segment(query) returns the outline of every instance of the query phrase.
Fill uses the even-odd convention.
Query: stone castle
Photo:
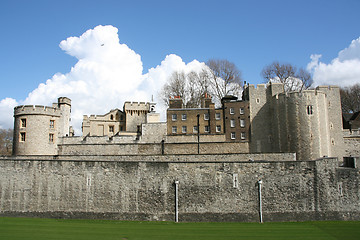
[[[285,93],[283,84],[273,83],[268,85],[245,85],[242,100],[232,96],[223,97],[221,108],[216,108],[207,94],[200,108],[183,108],[182,100],[177,97],[170,99],[166,123],[161,122],[154,103],[125,102],[123,110],[115,109],[103,115],[83,116],[82,136],[74,136],[70,123],[71,100],[63,96],[52,107],[36,106],[19,106],[14,109],[14,156],[0,158],[0,216],[31,216],[136,220],[173,220],[175,215],[182,221],[261,221],[331,220],[360,220],[360,204],[359,172],[360,140],[359,131],[347,131],[343,129],[339,88],[335,86],[321,86],[313,90]],[[260,187],[264,193],[259,196]]]

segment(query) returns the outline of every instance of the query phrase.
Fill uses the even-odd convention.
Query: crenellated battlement
[[[146,102],[125,102],[124,105],[124,111],[132,110],[133,111],[150,111],[150,103],[148,102],[144,103]]]
[[[38,105],[22,105],[14,108],[14,116],[25,115],[43,115],[56,116],[60,116],[62,110],[58,108],[46,106]]]
[[[297,99],[304,98],[309,100],[314,98],[318,96],[326,96],[326,93],[318,90],[319,89],[315,89],[313,90],[304,90],[300,92],[299,91],[289,92],[280,93],[276,95],[276,99],[287,98],[292,98]]]

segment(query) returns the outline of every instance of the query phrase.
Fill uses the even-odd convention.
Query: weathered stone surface
[[[359,169],[340,168],[335,158],[327,158],[315,161],[256,161],[252,162],[230,161],[207,162],[201,160],[205,155],[179,155],[169,156],[169,160],[176,157],[178,161],[162,161],[153,155],[153,161],[138,161],[139,156],[128,156],[122,161],[110,161],[99,156],[96,161],[92,160],[28,160],[13,158],[2,158],[0,162],[0,216],[24,216],[70,218],[89,218],[135,220],[175,220],[175,180],[179,180],[179,221],[259,221],[259,198],[257,181],[262,178],[262,200],[264,221],[334,220],[360,220],[360,208]]]

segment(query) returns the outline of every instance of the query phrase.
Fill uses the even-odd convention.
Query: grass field
[[[203,239],[211,240],[212,239],[220,240],[225,239],[300,239],[324,239],[328,240],[337,239],[360,239],[360,222],[320,222],[278,223],[186,223],[160,222],[137,222],[117,221],[95,220],[69,220],[47,219],[25,218],[0,218],[0,239],[34,239],[38,240],[45,239],[84,239],[88,240],[97,239],[101,240],[114,239],[124,240],[139,239]]]

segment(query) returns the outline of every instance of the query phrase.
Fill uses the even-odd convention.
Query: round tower
[[[66,136],[69,132],[70,106],[71,100],[67,98],[59,98],[57,104],[53,104],[53,107],[34,105],[28,105],[18,106],[14,108],[14,127],[13,150],[13,155],[57,155],[57,145],[59,137]]]
[[[278,95],[273,108],[274,116],[277,116],[274,120],[275,126],[273,135],[274,139],[273,143],[276,147],[275,151],[286,152],[296,152],[298,160],[311,160],[319,158],[325,155],[328,156],[331,154],[330,147],[329,124],[328,104],[326,94],[323,92],[315,90],[306,90],[302,92],[294,92]]]

